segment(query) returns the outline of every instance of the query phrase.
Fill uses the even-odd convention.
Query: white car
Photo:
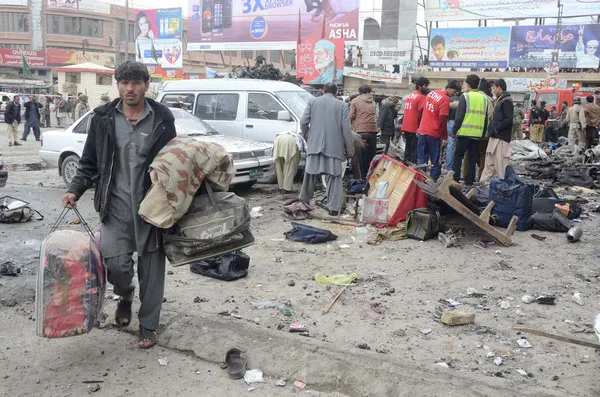
[[[191,136],[200,141],[208,141],[220,144],[228,151],[233,160],[235,172],[231,185],[237,185],[242,184],[250,186],[260,179],[268,179],[274,177],[274,171],[272,155],[273,144],[251,141],[245,139],[221,135],[211,126],[185,110],[175,108],[171,110],[175,118],[175,123],[177,134]],[[77,171],[85,142],[88,127],[93,111],[90,111],[65,130],[49,130],[43,132],[41,144],[42,148],[39,152],[41,158],[49,164],[57,167],[67,186],[69,186]]]

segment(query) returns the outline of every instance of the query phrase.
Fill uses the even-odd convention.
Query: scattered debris
[[[474,288],[469,287],[466,291],[467,295],[471,296],[472,295],[477,294],[477,290]]]
[[[273,308],[282,310],[286,307],[285,306],[284,304],[278,301],[274,300],[270,301],[252,301],[250,302],[253,307],[259,309],[268,309]]]
[[[578,292],[577,292],[573,294],[572,300],[579,305],[582,306],[584,305],[584,299],[582,294]]]
[[[550,295],[541,295],[536,298],[536,302],[539,304],[548,305],[555,305],[556,296]]]
[[[488,248],[492,243],[493,242],[482,240],[478,240],[474,245],[475,247],[483,249]]]
[[[504,363],[502,358],[501,357],[497,357],[494,359],[494,363],[496,366],[500,366],[504,364],[502,363]]]
[[[305,332],[307,329],[306,325],[305,325],[298,323],[294,323],[289,326],[289,332]]]
[[[528,304],[533,303],[537,299],[530,295],[523,295],[521,299],[522,302]]]
[[[306,387],[306,383],[299,381],[295,381],[293,385],[295,387],[300,389],[304,389]]]
[[[536,234],[531,234],[531,237],[539,241],[544,241],[548,238],[547,237],[538,235]]]
[[[567,240],[572,243],[580,240],[582,236],[583,232],[581,226],[577,225],[570,228],[567,232]]]
[[[450,310],[442,312],[441,318],[442,322],[447,325],[464,325],[473,323],[475,318],[475,313],[471,313],[463,311],[455,310]]]
[[[421,334],[426,335],[430,334],[433,330],[430,328],[425,328],[420,330]]]
[[[254,370],[249,370],[245,372],[244,378],[245,382],[249,385],[255,384],[258,383],[264,383],[263,372],[262,370],[258,369],[252,369]]]
[[[449,368],[449,365],[447,363],[443,362],[439,362],[434,365],[444,368]]]
[[[441,299],[440,301],[441,303],[445,303],[449,306],[451,307],[455,307],[461,305],[462,305],[462,303],[453,299]]]
[[[509,309],[511,306],[509,302],[508,301],[500,300],[499,302],[498,300],[498,305],[499,305],[501,309]]]
[[[168,358],[166,357],[162,358],[160,358],[158,359],[158,363],[162,366],[167,366],[168,364]]]
[[[3,306],[9,307],[13,307],[17,305],[18,304],[17,300],[13,299],[1,299],[0,302]]]
[[[517,339],[517,342],[520,347],[525,348],[531,348],[533,347],[530,343],[526,338],[519,338],[521,339]]]
[[[100,390],[101,388],[100,384],[96,384],[92,385],[89,385],[88,388],[88,393],[91,394]]]
[[[529,373],[526,371],[522,369],[518,368],[515,370],[521,375],[525,377],[529,377]]]
[[[580,362],[583,363],[589,363],[591,361],[590,356],[589,356],[585,355],[587,356],[583,356]]]
[[[205,303],[209,301],[209,300],[205,298],[195,297],[194,299],[194,303]]]
[[[357,348],[364,350],[371,350],[371,349],[369,345],[365,343],[362,343],[357,345]]]
[[[581,340],[552,333],[533,328],[522,326],[513,326],[513,330],[521,332],[529,333],[535,335],[541,336],[565,342],[579,345],[596,349],[600,349],[600,344]],[[596,324],[594,328],[597,335],[600,334],[600,319],[596,318]]]
[[[275,386],[281,387],[285,387],[286,385],[286,380],[282,379],[280,379],[276,381]]]
[[[334,297],[331,302],[323,311],[324,313],[328,313],[331,309],[335,303],[346,289],[347,287],[348,289],[349,284],[341,288],[337,294]]]
[[[497,250],[496,249],[495,254],[500,255],[502,252],[503,251]]]
[[[3,276],[8,276],[15,277],[21,274],[21,269],[14,263],[10,261],[8,261],[1,264],[0,265],[0,275]]]
[[[445,234],[440,232],[439,234],[438,232],[438,240],[444,244],[445,248],[456,247],[458,247],[458,243],[457,238],[454,234],[450,233]]]
[[[285,309],[283,313],[285,317],[291,317],[292,315],[292,311],[290,310]]]
[[[319,286],[330,285],[348,285],[352,283],[358,279],[358,274],[354,273],[347,275],[338,275],[326,276],[320,273],[315,275],[315,280]]]
[[[263,215],[262,210],[263,212],[263,208],[259,206],[260,207],[253,207],[250,212],[250,215],[252,219],[256,219],[262,217]]]
[[[295,281],[293,280],[289,280],[291,281],[288,281],[287,285],[292,287],[296,285]]]

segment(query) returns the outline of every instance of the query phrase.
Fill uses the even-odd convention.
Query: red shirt
[[[402,131],[416,133],[419,125],[419,123],[425,102],[425,96],[419,91],[415,91],[405,98],[404,111],[404,117],[402,123]]]
[[[428,94],[426,98],[422,118],[418,131],[419,133],[442,139],[447,139],[447,124],[442,126],[441,123],[441,118],[445,118],[446,122],[447,122],[449,114],[450,100],[446,93],[442,90],[436,90]]]

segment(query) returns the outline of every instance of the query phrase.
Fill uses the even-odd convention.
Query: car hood
[[[272,144],[268,143],[252,141],[241,138],[219,135],[207,135],[203,136],[191,136],[198,141],[205,141],[217,143],[224,147],[230,154],[237,153],[248,152],[258,150],[263,150],[272,148]]]

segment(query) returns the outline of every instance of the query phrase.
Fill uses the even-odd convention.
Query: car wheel
[[[76,155],[69,155],[63,162],[61,168],[63,179],[68,189],[76,174],[79,167],[79,157]]]

